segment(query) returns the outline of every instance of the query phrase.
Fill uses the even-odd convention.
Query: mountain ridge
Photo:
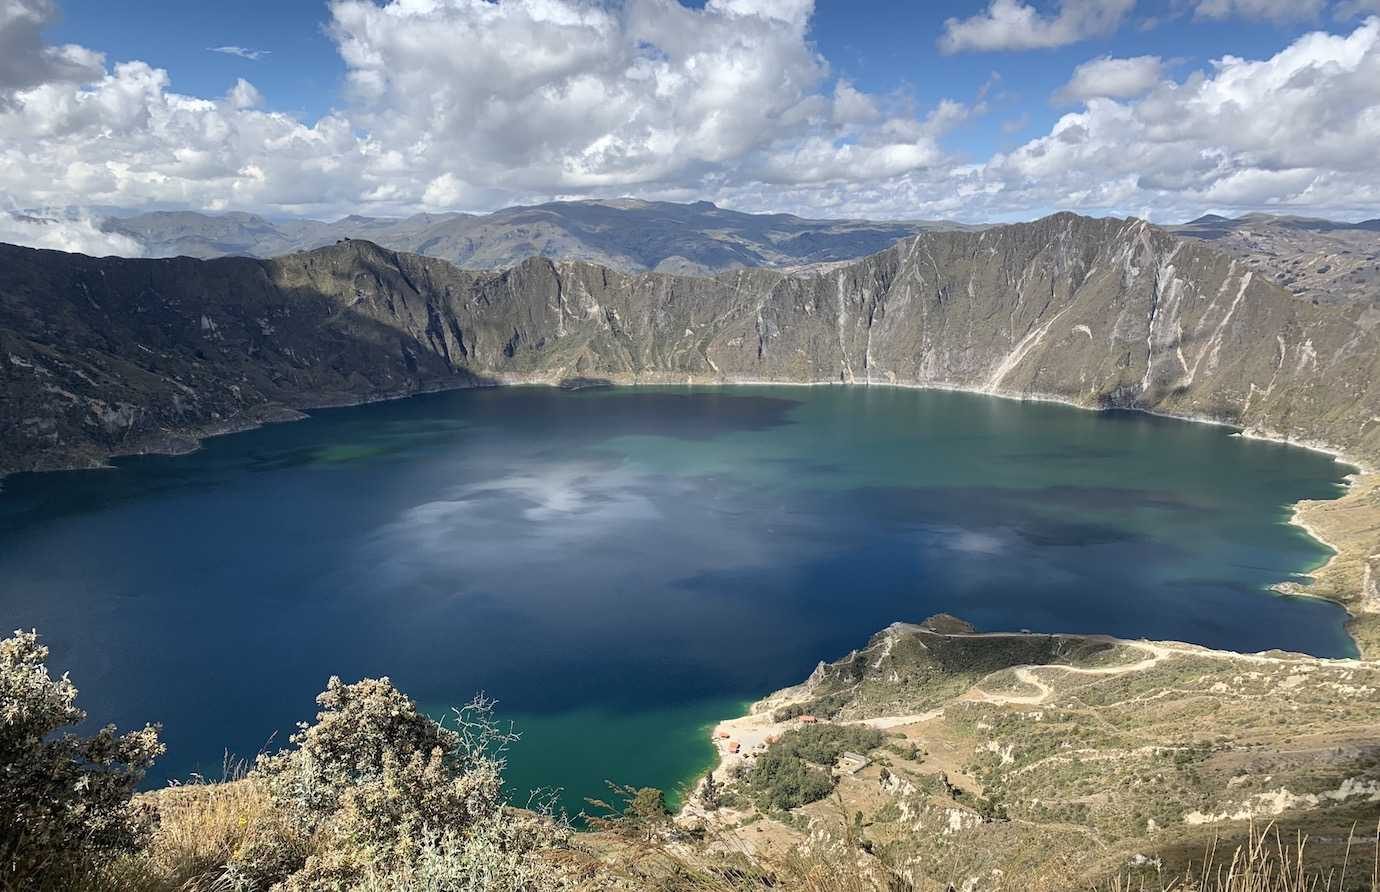
[[[418,214],[405,218],[376,218],[353,215],[335,221],[295,220],[274,221],[249,213],[210,215],[192,211],[161,211],[105,219],[103,230],[136,239],[156,257],[183,255],[208,258],[232,255],[268,257],[327,246],[342,238],[364,238],[395,250],[438,257],[467,268],[496,269],[514,265],[529,256],[587,260],[622,269],[704,274],[744,266],[780,267],[855,259],[882,249],[900,238],[933,228],[972,228],[948,222],[812,220],[789,214],[751,214],[721,208],[707,201],[686,204],[626,199],[567,201],[509,207],[484,215],[451,212]]]
[[[275,342],[268,318],[247,320],[244,303],[224,291],[227,282],[246,285],[279,302],[265,308],[291,316],[292,300],[307,298],[312,311],[323,311],[315,336],[352,317],[415,342],[422,364],[412,369],[415,385],[453,377],[554,379],[591,374],[652,380],[741,380],[899,384],[961,388],[1026,397],[1054,397],[1084,406],[1134,408],[1233,424],[1295,442],[1338,449],[1366,463],[1380,456],[1380,430],[1366,413],[1380,410],[1373,375],[1356,375],[1350,392],[1316,378],[1320,346],[1307,334],[1296,344],[1273,337],[1250,345],[1271,347],[1268,357],[1222,354],[1228,338],[1266,312],[1302,332],[1320,329],[1338,351],[1328,363],[1365,363],[1363,346],[1376,339],[1380,311],[1357,307],[1318,308],[1297,300],[1211,248],[1176,240],[1140,221],[1100,220],[1063,214],[977,233],[935,233],[917,237],[856,262],[796,275],[750,268],[703,277],[618,272],[584,262],[531,259],[497,272],[462,270],[437,259],[394,252],[359,239],[268,261],[247,258],[130,260],[7,247],[8,271],[1,279],[10,338],[39,320],[34,294],[73,287],[87,296],[67,295],[65,318],[48,320],[46,336],[57,343],[62,321],[80,325],[99,315],[111,331],[155,308],[129,299],[136,287],[184,326],[177,336],[205,347],[225,344],[225,322],[211,314],[218,306],[233,314],[238,336],[250,352]],[[1290,365],[1315,388],[1337,391],[1327,411],[1316,415],[1272,401],[1272,386]],[[641,352],[619,351],[618,337],[632,332],[594,299],[607,290],[630,309],[641,300],[659,303],[660,321],[641,313],[635,331]],[[1231,382],[1232,392],[1205,391],[1194,379],[1227,361],[1252,377]],[[97,282],[120,297],[127,317],[112,315],[90,294]],[[952,353],[951,335],[935,325],[962,321],[965,356]],[[1080,368],[1047,353],[1052,338],[1084,358]],[[199,291],[206,312],[190,312],[177,288]],[[1114,357],[1088,355],[1106,336],[1118,345]],[[1114,325],[1094,324],[1089,309],[1118,311]],[[690,327],[667,329],[668,314],[683,314]],[[950,319],[980,303],[981,318]],[[1202,341],[1192,363],[1184,350]],[[1140,322],[1126,300],[1141,302]],[[190,361],[204,367],[213,361],[193,355]],[[990,313],[1009,310],[1004,324]],[[174,337],[165,346],[186,347]],[[820,322],[832,310],[832,326]]]

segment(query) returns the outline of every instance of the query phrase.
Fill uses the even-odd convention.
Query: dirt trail
[[[1116,676],[1148,670],[1167,659],[1178,656],[1223,659],[1253,664],[1289,664],[1297,661],[1289,657],[1274,657],[1261,654],[1238,654],[1180,645],[1174,645],[1145,641],[1126,641],[1106,637],[1107,641],[1140,651],[1145,657],[1134,662],[1105,666],[1087,667],[1064,664],[1044,664],[1013,667],[1013,673],[1020,684],[1035,691],[1030,694],[989,692],[976,685],[956,701],[981,702],[1000,705],[1041,706],[1049,702],[1056,694],[1055,688],[1041,678],[1042,674],[1050,672],[1092,676]],[[752,757],[766,749],[770,740],[801,724],[799,718],[775,723],[769,710],[722,722],[715,727],[714,736],[720,759],[714,775],[721,780],[727,780],[734,765],[752,761]],[[883,730],[918,724],[938,719],[945,713],[941,706],[923,713],[880,717],[850,721],[842,724],[860,724]],[[1028,637],[1030,633],[998,633],[967,634],[961,637],[986,638]],[[1105,636],[1068,636],[1086,640]],[[731,751],[730,741],[737,743],[736,752]]]
[[[1130,663],[1099,667],[1083,667],[1064,664],[1048,664],[1016,667],[1013,671],[1018,681],[1025,686],[1035,688],[1039,693],[1029,695],[988,692],[975,687],[966,694],[963,699],[1006,705],[1043,705],[1055,694],[1054,688],[1039,679],[1036,672],[1047,670],[1054,670],[1072,674],[1103,676],[1114,676],[1147,670],[1175,653],[1187,653],[1192,652],[1147,642],[1124,642],[1125,646],[1135,648],[1149,654],[1145,659]]]
[[[1240,654],[1140,641],[1121,641],[1122,646],[1134,648],[1149,655],[1145,658],[1136,662],[1099,667],[1084,667],[1065,664],[1046,664],[1016,667],[1012,669],[1018,681],[1037,690],[1037,694],[992,693],[975,687],[960,699],[1007,705],[1043,705],[1056,693],[1052,687],[1039,679],[1036,673],[1051,670],[1072,674],[1099,676],[1114,676],[1147,670],[1174,656],[1189,656],[1224,659],[1260,665],[1290,664],[1298,661],[1288,657],[1273,657],[1262,654]]]

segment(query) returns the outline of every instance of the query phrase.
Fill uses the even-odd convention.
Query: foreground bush
[[[251,840],[228,866],[227,875],[246,888],[273,886],[289,892],[347,889],[509,890],[557,888],[558,884],[538,854],[563,844],[568,834],[564,822],[507,809],[503,801],[504,750],[514,738],[494,723],[491,701],[479,699],[455,713],[454,728],[445,727],[419,712],[415,704],[385,679],[368,679],[349,686],[334,677],[317,700],[321,708],[314,725],[304,724],[292,738],[293,748],[261,759],[249,778],[263,787],[277,812],[287,816],[293,831],[291,838]],[[298,851],[307,853],[300,864],[292,863]],[[295,868],[286,876],[279,876],[285,866]]]
[[[666,804],[663,790],[651,787],[640,788],[609,782],[615,802],[599,799],[586,799],[597,812],[587,818],[591,828],[602,830],[609,830],[627,836],[653,841],[671,826],[671,813]]]
[[[229,781],[170,788],[149,795],[163,819],[138,857],[117,863],[121,887],[147,892],[338,892],[519,892],[562,889],[561,874],[552,858],[563,849],[570,832],[564,820],[506,807],[502,798],[503,751],[514,738],[495,724],[491,703],[481,699],[456,712],[453,727],[445,727],[426,716],[386,679],[368,679],[349,686],[334,678],[317,700],[321,708],[315,723],[301,725],[287,750],[261,758],[251,771],[228,771]]]
[[[153,812],[131,803],[134,792],[144,773],[164,750],[155,727],[120,735],[111,725],[90,736],[80,736],[71,730],[87,718],[75,704],[78,690],[66,676],[53,680],[45,666],[49,651],[34,633],[19,632],[0,642],[0,888],[33,890],[90,888],[100,885],[100,866],[120,853],[135,850],[152,826]]]
[[[66,677],[54,680],[45,667],[48,651],[33,633],[18,633],[0,646],[0,890],[82,890],[148,892],[267,892],[404,892],[543,892],[563,886],[551,857],[570,836],[565,820],[504,806],[502,783],[506,747],[516,738],[497,727],[490,702],[479,698],[454,714],[453,728],[428,718],[385,678],[348,685],[331,678],[314,724],[302,724],[285,751],[260,759],[252,771],[229,771],[225,782],[190,784],[134,796],[145,771],[163,750],[155,727],[119,736],[112,727],[84,737],[70,731],[87,717],[75,704],[77,689]]]

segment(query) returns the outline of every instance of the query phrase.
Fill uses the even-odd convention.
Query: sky
[[[630,196],[824,217],[998,221],[1028,219],[1059,210],[1176,222],[1207,213],[1277,212],[1354,219],[1380,217],[1380,0],[633,0],[240,0],[232,4],[190,4],[182,0],[0,0],[0,208],[87,211],[177,209],[323,218],[493,209],[554,199]]]

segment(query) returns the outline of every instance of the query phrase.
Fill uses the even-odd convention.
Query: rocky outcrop
[[[1236,424],[1254,432],[1338,448],[1367,463],[1380,453],[1380,308],[1305,303],[1205,244],[1181,240],[1141,222],[1061,216],[982,231],[925,233],[858,262],[803,276],[751,268],[704,278],[622,273],[585,263],[532,259],[503,272],[477,272],[355,241],[271,260],[129,260],[0,247],[0,471],[92,463],[107,454],[156,448],[313,406],[490,382],[606,379],[614,382],[757,381],[904,384],[1054,398],[1089,407],[1127,407]]]

